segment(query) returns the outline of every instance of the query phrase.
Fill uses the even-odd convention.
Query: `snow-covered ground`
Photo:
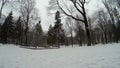
[[[81,47],[68,47],[57,49],[48,49],[40,50],[36,50],[21,48],[19,46],[9,45],[4,45],[0,44],[0,68],[120,68],[120,42],[119,44],[115,44],[99,45],[89,47],[85,46]]]

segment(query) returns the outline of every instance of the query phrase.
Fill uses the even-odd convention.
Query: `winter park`
[[[0,68],[120,68],[120,0],[0,0]]]

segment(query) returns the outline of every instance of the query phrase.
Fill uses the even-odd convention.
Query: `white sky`
[[[36,0],[36,7],[39,9],[40,13],[39,13],[41,17],[41,21],[43,22],[41,22],[43,29],[44,30],[46,31],[47,29],[48,31],[49,25],[52,23],[48,21],[51,19],[48,19],[47,12],[46,10],[49,2],[49,0]]]

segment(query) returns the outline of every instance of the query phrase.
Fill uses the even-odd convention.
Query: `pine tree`
[[[41,21],[38,21],[40,22],[36,24],[35,29],[35,46],[37,47],[38,46],[42,46],[43,44],[43,31],[41,25]]]
[[[9,38],[14,38],[14,25],[13,20],[12,11],[11,11],[5,20],[5,22],[3,24],[1,30],[2,28],[1,33],[1,37],[2,43],[7,43],[8,39],[10,43],[11,39]]]
[[[50,44],[48,45],[53,46],[54,42],[55,42],[54,38],[53,29],[52,25],[50,25],[47,36],[47,44]]]
[[[56,42],[56,43],[58,47],[59,49],[60,47],[60,42],[61,44],[64,40],[64,35],[65,37],[64,33],[64,29],[63,31],[62,26],[61,20],[60,13],[58,10],[55,15],[55,19],[56,21],[54,27],[53,26],[54,32],[53,32]]]

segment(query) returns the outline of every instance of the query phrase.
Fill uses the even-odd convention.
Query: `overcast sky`
[[[48,28],[51,23],[52,22],[48,22],[52,20],[48,19],[47,11],[46,11],[49,1],[50,0],[36,0],[36,6],[39,10],[40,12],[39,13],[41,17],[42,22],[41,22],[43,29],[44,30],[48,30]]]

